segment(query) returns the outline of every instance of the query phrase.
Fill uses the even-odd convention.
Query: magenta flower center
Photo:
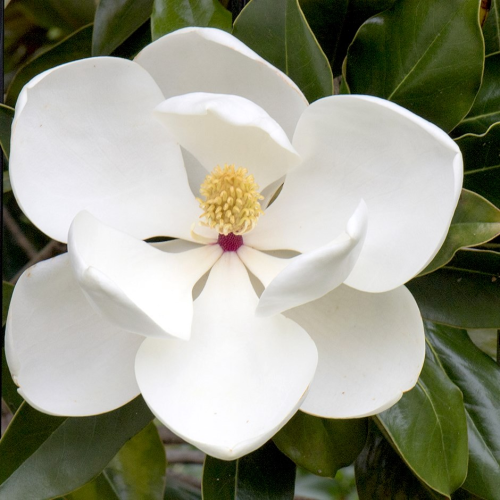
[[[243,238],[241,235],[237,235],[230,233],[226,235],[222,234],[219,234],[218,239],[218,244],[220,245],[224,252],[233,252],[238,250],[243,244]]]

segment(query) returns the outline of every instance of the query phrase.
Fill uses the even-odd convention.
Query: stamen
[[[260,215],[264,213],[258,201],[264,199],[258,191],[259,187],[255,182],[253,176],[248,174],[247,169],[240,167],[236,171],[234,165],[225,165],[223,169],[218,165],[206,178],[200,188],[201,195],[205,197],[205,200],[197,199],[203,212],[200,217],[205,219],[202,224],[218,231],[220,235],[229,236],[240,236],[254,228]]]

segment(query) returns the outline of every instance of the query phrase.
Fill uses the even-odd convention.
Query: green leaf
[[[11,129],[12,123],[14,116],[14,109],[10,107],[0,103],[0,146],[6,158],[8,159],[10,155],[10,143]]]
[[[231,461],[224,461],[208,456],[206,457],[203,472],[202,490],[204,500],[249,500],[253,499],[272,500],[292,500],[294,496],[295,466],[290,460],[277,449],[273,442],[269,442],[259,449],[237,460]]]
[[[3,192],[4,194],[10,192],[12,189],[10,182],[10,177],[9,172],[4,170],[3,173]],[[7,161],[5,157],[4,158],[4,168],[7,168],[5,164]]]
[[[100,0],[95,14],[94,23],[94,28],[92,42],[92,55],[96,56],[109,55],[138,29],[150,18],[153,4],[153,0]]]
[[[466,416],[461,391],[450,381],[431,348],[427,345],[425,363],[416,386],[410,391],[404,394],[402,398],[396,405],[374,417],[386,437],[401,457],[420,480],[441,494],[448,496],[462,484],[467,474],[468,453]]]
[[[129,59],[133,59],[144,47],[152,42],[150,22],[149,19],[144,23],[116,49],[110,54],[114,57],[119,57]]]
[[[269,62],[289,76],[300,88],[310,103],[333,92],[333,76],[327,58],[321,49],[306,20],[297,0],[252,0],[242,11],[235,22],[233,32],[235,36]]]
[[[450,379],[459,387],[463,394],[468,426],[469,456],[468,475],[462,487],[479,497],[489,500],[497,500],[500,488],[500,368],[493,360],[474,345],[465,331],[428,323],[426,327],[427,335],[441,363]]]
[[[356,486],[360,500],[414,499],[425,500],[430,500],[443,497],[426,489],[414,475],[405,463],[398,455],[374,424],[371,424],[367,441],[365,446],[355,463]]]
[[[461,328],[500,328],[500,253],[479,251],[474,254],[468,254],[461,250],[446,266],[430,274],[410,280],[406,285],[416,300],[418,304],[423,317],[433,322]]]
[[[453,137],[459,137],[468,133],[476,134],[477,135],[486,133],[490,127],[500,121],[500,87],[499,83],[500,75],[500,52],[486,57],[485,61],[483,81],[472,107],[467,115],[453,131]]]
[[[89,57],[91,56],[92,25],[89,25],[80,29],[49,49],[43,52],[31,60],[17,72],[7,91],[6,104],[10,106],[14,106],[20,92],[24,85],[36,76],[46,70],[71,61]]]
[[[342,64],[347,52],[348,47],[360,26],[370,17],[385,10],[393,5],[396,0],[300,0],[300,5],[311,28],[330,63],[335,77],[342,73]]]
[[[500,173],[500,123],[496,123],[490,127],[486,133],[481,135],[469,134],[464,135],[455,140],[461,150],[463,155],[465,171],[464,174],[464,187],[470,190],[478,193],[486,198],[500,208],[500,183],[498,180]]]
[[[111,484],[103,474],[101,474],[86,485],[58,500],[122,500],[113,489]]]
[[[48,29],[56,27],[68,33],[72,32],[81,27],[92,22],[96,6],[95,0],[17,0],[16,4],[21,6],[23,10],[29,12],[38,25],[43,26]]]
[[[468,329],[467,332],[470,338],[475,345],[481,350],[493,359],[497,358],[498,330],[499,329]]]
[[[13,381],[9,370],[7,362],[5,353],[5,349],[3,347],[2,352],[2,398],[7,405],[9,409],[12,413],[15,413],[23,402],[24,401],[17,391],[17,387]]]
[[[456,0],[444,2],[440,0],[407,0],[396,2],[392,8],[371,18],[361,26],[348,51],[344,74],[351,93],[375,95],[395,102],[431,121],[447,131],[453,129],[468,112],[480,87],[484,60],[484,44],[478,18],[479,1],[475,0]]]
[[[298,411],[290,421],[274,436],[273,440],[280,450],[298,465],[317,475],[327,477],[334,477],[339,469],[351,464],[362,449],[366,440],[367,426],[367,419],[352,419],[348,420],[320,418]]]
[[[300,6],[309,25],[325,55],[332,66],[341,67],[341,64],[335,64],[343,26],[346,21],[350,0],[299,0]]]
[[[110,483],[120,499],[155,500],[162,500],[163,494],[167,462],[164,448],[155,424],[152,422],[125,444],[104,470],[103,473]]]
[[[222,6],[218,0],[154,0],[151,22],[153,41],[168,33],[188,26],[211,27],[230,32],[232,24],[232,17],[230,12]]]
[[[457,251],[461,248],[480,245],[494,238],[500,234],[500,210],[478,194],[463,189],[447,236],[441,248],[430,264],[421,272],[421,275],[427,274],[443,266],[451,260]]]
[[[81,488],[66,496],[63,500],[162,500],[165,483],[166,465],[165,451],[158,434],[155,424],[152,422],[125,444],[100,475]]]
[[[22,498],[46,499],[67,494],[85,484],[100,473],[123,445],[149,423],[153,417],[142,398],[138,397],[121,408],[98,416],[70,418],[49,416],[35,410],[26,403],[22,404],[0,442],[0,454],[3,458],[0,462],[0,499],[5,500],[18,500]]]
[[[483,28],[486,50],[486,55],[498,52],[500,52],[500,4],[499,0],[492,0],[491,4],[491,8]]]

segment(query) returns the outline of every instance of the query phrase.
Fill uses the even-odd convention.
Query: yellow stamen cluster
[[[217,230],[220,234],[227,235],[231,233],[238,235],[245,233],[254,228],[260,215],[264,213],[261,208],[259,201],[263,199],[258,190],[258,186],[255,182],[253,176],[248,174],[247,169],[239,167],[236,171],[234,165],[225,165],[223,169],[218,165],[205,179],[200,188],[200,193],[206,200],[197,199],[203,212],[200,218],[205,218],[204,225]]]

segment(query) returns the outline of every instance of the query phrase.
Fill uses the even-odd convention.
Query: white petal
[[[135,61],[144,67],[155,79],[162,90],[166,98],[193,92],[203,92],[239,95],[248,99],[265,109],[281,126],[291,139],[298,119],[307,105],[307,101],[296,85],[283,73],[263,59],[233,36],[220,30],[209,28],[185,28],[169,34],[149,45],[136,57]]]
[[[245,250],[241,246],[239,254],[245,264],[253,274],[259,278],[261,273],[260,264],[263,268],[265,289],[260,299],[256,314],[260,316],[269,316],[317,299],[321,297],[343,283],[353,268],[361,251],[367,228],[367,212],[365,203],[361,202],[358,208],[349,221],[346,230],[334,240],[327,245],[284,261],[287,265],[269,282],[268,277],[271,264],[262,260],[268,261],[272,259],[283,260],[263,254],[255,250],[245,259]],[[261,254],[257,258],[254,254]]]
[[[366,291],[382,291],[394,288],[407,281],[419,272],[436,253],[444,240],[459,197],[462,177],[462,160],[458,147],[442,130],[397,105],[381,99],[365,96],[336,96],[316,101],[305,111],[298,124],[293,144],[305,162],[288,175],[281,193],[251,234],[247,243],[262,249],[288,248],[304,252],[327,243],[340,231],[360,199],[364,199],[368,207],[370,224],[363,249],[347,284]]]
[[[245,269],[235,252],[226,252],[214,266],[202,294],[196,301],[192,338],[188,341],[147,339],[137,354],[136,371],[139,385],[146,401],[157,417],[174,432],[210,455],[227,460],[238,458],[256,449],[273,436],[293,415],[303,399],[316,367],[317,351],[307,333],[295,323],[281,316],[269,318],[255,318],[253,313],[258,301]]]
[[[164,252],[144,242],[104,225],[87,212],[81,212],[75,219],[70,230],[68,248],[74,270],[78,280],[89,300],[101,314],[119,327],[138,334],[164,338],[170,336],[186,339],[190,337],[193,311],[192,288],[221,255],[222,251],[219,245],[209,245],[179,253]]]
[[[305,412],[329,418],[352,418],[372,415],[384,410],[399,400],[403,392],[410,390],[416,383],[423,364],[425,353],[425,340],[422,320],[416,302],[404,286],[388,292],[376,294],[361,292],[342,285],[320,299],[289,311],[285,314],[306,329],[317,345],[319,354],[318,368],[308,395],[301,408]]]
[[[17,105],[11,144],[10,173],[13,190],[25,214],[45,233],[60,241],[66,241],[70,222],[79,211],[86,209],[108,224],[141,238],[162,235],[189,238],[190,225],[197,220],[200,211],[188,185],[180,150],[153,116],[153,109],[165,98],[155,82],[140,65],[122,59],[105,57],[80,60],[57,67],[38,76],[23,89]]]
[[[52,259],[41,262],[30,268],[23,274],[16,285],[10,306],[6,332],[6,354],[10,370],[22,396],[32,406],[45,413],[70,416],[81,416],[98,414],[118,408],[138,395],[139,391],[135,378],[134,361],[137,350],[145,338],[121,330],[100,317],[89,304],[73,276],[67,253]]]
[[[252,174],[261,189],[285,175],[289,168],[298,165],[300,159],[282,128],[261,108],[247,99],[232,95],[193,93],[168,99],[157,107],[155,114],[172,136],[187,150],[210,172],[219,164],[222,168],[225,164],[245,167]]]

